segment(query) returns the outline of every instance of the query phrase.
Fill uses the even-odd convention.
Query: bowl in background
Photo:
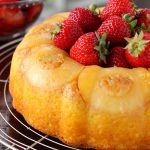
[[[41,0],[12,0],[12,3],[11,0],[9,1],[11,2],[0,2],[0,42],[7,41],[15,38],[19,36],[23,35],[27,28],[35,22],[39,16],[43,8],[43,1]]]

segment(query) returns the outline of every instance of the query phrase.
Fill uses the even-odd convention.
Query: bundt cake
[[[26,35],[20,44],[19,44],[14,53],[11,66],[9,87],[13,100],[13,107],[20,113],[21,113],[29,125],[44,133],[57,138],[69,145],[77,147],[101,149],[125,149],[135,149],[139,150],[144,149],[150,149],[150,69],[139,67],[135,68],[111,67],[108,68],[95,65],[86,66],[72,59],[67,52],[55,46],[54,41],[50,38],[50,33],[55,27],[55,23],[60,23],[67,19],[70,13],[60,13],[52,16],[42,23],[33,27]]]

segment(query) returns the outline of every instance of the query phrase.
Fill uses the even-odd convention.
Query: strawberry
[[[98,34],[93,32],[89,32],[81,36],[76,42],[73,46],[70,51],[70,54],[71,58],[72,58],[78,62],[85,65],[102,65],[104,61],[106,64],[106,57],[105,57],[108,53],[108,48],[109,44],[110,43],[106,44],[106,34],[103,34],[101,38],[100,38]]]
[[[107,4],[103,10],[102,11],[100,15],[100,16],[103,21],[107,19],[108,17],[116,15],[119,16],[123,16],[121,15],[125,14],[129,13],[131,17],[132,16],[135,16],[136,14],[135,8],[135,4],[131,1],[133,0],[109,0]]]
[[[143,39],[150,40],[150,32],[146,31],[143,31],[144,35]]]
[[[143,35],[146,33],[141,31],[139,35],[137,33],[134,38],[130,39],[131,38],[126,38],[127,42],[128,40],[128,45],[126,46],[126,50],[125,52],[126,58],[130,65],[132,65],[134,67],[141,67],[150,68],[150,38],[149,38],[150,36],[146,35],[147,36]],[[147,31],[146,34],[148,34]]]
[[[34,6],[30,7],[28,12],[27,13],[27,21],[29,22],[33,22],[35,19],[36,21],[36,19],[39,15],[42,10],[43,6],[41,4],[37,5],[39,4],[35,5],[32,5]]]
[[[137,26],[143,28],[141,29],[148,30],[150,33],[150,9],[146,8],[146,9],[141,10],[139,14],[138,19]]]
[[[130,37],[131,35],[131,31],[129,27],[129,26],[125,20],[118,16],[112,16],[110,17],[104,21],[97,31],[100,36],[104,33],[107,33],[107,40],[110,41],[111,45],[121,45],[125,43],[125,42],[124,38],[126,37]]]
[[[125,54],[125,49],[124,51],[123,47],[117,46],[119,47],[115,47],[111,49],[110,48],[110,53],[107,57],[107,67],[111,67],[115,66],[120,67],[129,68],[129,65],[126,59]]]
[[[25,22],[25,18],[23,13],[21,13],[23,12],[18,9],[20,8],[14,7],[1,7],[0,10],[0,20],[5,24],[5,28],[22,28],[24,26]]]
[[[94,10],[95,8],[92,10],[84,8],[76,8],[70,13],[69,18],[71,20],[73,20],[79,24],[85,33],[87,32],[94,31],[100,26],[101,22],[100,17],[99,19],[98,15],[95,14]]]
[[[55,46],[57,46],[57,47],[67,51],[67,50],[71,50],[70,49],[79,37],[84,34],[81,28],[78,24],[71,20],[66,20],[61,23],[63,24],[57,24],[55,29],[52,33],[51,31],[51,37],[54,41]]]
[[[0,2],[16,2],[21,0],[0,0]]]

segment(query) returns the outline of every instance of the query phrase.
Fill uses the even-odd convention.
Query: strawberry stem
[[[132,16],[129,15],[131,14],[123,14],[122,17],[128,24],[130,29],[131,29],[132,35],[134,36],[136,32],[135,29],[135,28],[137,24],[137,19],[133,19],[135,18]]]
[[[91,4],[90,3],[89,8],[91,11],[95,11],[97,7],[97,5],[95,4]]]
[[[150,14],[147,14],[147,18],[150,22]]]
[[[98,45],[93,48],[99,52],[99,57],[100,61],[102,61],[106,64],[107,63],[106,60],[106,55],[110,54],[109,53],[108,49],[110,44],[110,42],[106,42],[107,35],[105,32],[101,37],[101,39],[98,33],[96,31],[95,34],[98,41]]]
[[[132,15],[131,17],[129,13],[125,14],[123,14],[122,17],[125,21],[126,20],[127,23],[131,22],[134,18]]]
[[[130,29],[134,29],[135,28],[137,24],[137,20],[134,20],[129,23]]]
[[[150,26],[148,27],[146,27],[145,23],[142,23],[141,26],[141,30],[147,31],[150,32]]]
[[[125,48],[125,49],[129,49],[129,51],[134,57],[138,57],[141,52],[145,49],[147,45],[146,44],[150,42],[150,40],[143,40],[144,35],[142,31],[141,31],[139,35],[136,33],[135,37],[133,39],[127,38],[124,39],[129,43]]]
[[[63,26],[59,23],[57,23],[54,30],[50,33],[50,38],[53,39],[55,35],[59,33],[62,27]]]
[[[144,30],[146,30],[146,26],[145,23],[142,23],[141,28]]]
[[[90,9],[95,16],[99,16],[100,12],[98,12],[96,11],[97,7],[97,5],[95,4],[90,4],[89,7],[89,11]]]
[[[140,12],[137,6],[134,2],[132,2],[132,6],[135,12],[135,15],[138,16]]]

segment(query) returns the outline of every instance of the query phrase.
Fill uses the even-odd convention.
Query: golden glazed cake
[[[50,39],[50,33],[54,28],[55,24],[67,19],[69,13],[61,13],[52,16],[42,23],[32,28],[24,38],[15,51],[13,56],[10,75],[10,85],[9,83],[10,92],[13,98],[13,105],[16,110],[21,113],[27,122],[36,129],[44,133],[57,138],[69,145],[77,147],[101,149],[125,149],[135,149],[139,150],[144,149],[150,149],[150,69],[138,68],[129,69],[118,67],[104,68],[95,65],[89,66],[85,66],[70,58],[67,52],[54,46],[53,40]]]

